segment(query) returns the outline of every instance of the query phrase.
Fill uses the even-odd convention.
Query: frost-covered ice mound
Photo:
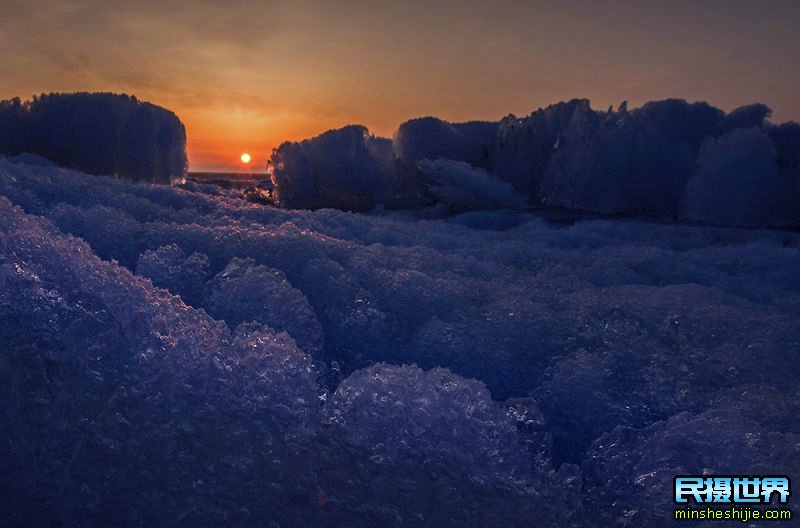
[[[676,474],[800,474],[800,235],[791,231],[706,228],[628,220],[548,219],[525,213],[472,213],[440,220],[422,220],[409,213],[359,215],[330,210],[286,211],[204,192],[202,187],[171,188],[113,180],[50,167],[0,161],[0,504],[0,526],[667,526],[672,524],[672,477]]]
[[[592,109],[589,101],[576,99],[542,108],[525,117],[507,116],[498,122],[450,123],[430,116],[403,122],[392,139],[371,136],[366,128],[352,125],[299,142],[285,142],[274,150],[267,167],[277,204],[290,208],[368,210],[380,204],[393,209],[433,205],[451,212],[538,208],[645,216],[719,226],[800,227],[800,123],[774,124],[768,119],[772,111],[763,103],[744,106],[727,113],[704,102],[691,103],[677,98],[651,102],[629,111],[626,103],[603,112]]]

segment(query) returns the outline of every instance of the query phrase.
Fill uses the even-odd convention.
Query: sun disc
[[[246,164],[247,164],[251,161],[251,157],[249,153],[243,153],[241,156],[241,161]]]

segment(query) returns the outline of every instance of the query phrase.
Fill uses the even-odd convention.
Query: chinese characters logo
[[[791,483],[789,478],[785,476],[741,476],[675,476],[674,481],[674,502],[678,504],[686,503],[693,501],[698,504],[769,504],[776,498],[782,504],[786,504],[791,496]]]

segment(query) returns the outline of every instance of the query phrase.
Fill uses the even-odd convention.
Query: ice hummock
[[[510,115],[497,122],[450,123],[431,116],[403,122],[392,140],[371,136],[364,127],[350,126],[298,143],[285,142],[275,152],[270,163],[278,202],[285,207],[369,210],[379,205],[395,208],[422,208],[435,201],[451,206],[450,211],[537,208],[581,211],[613,215],[634,215],[717,225],[750,226],[800,226],[800,129],[796,123],[772,124],[768,119],[772,111],[763,104],[746,105],[727,113],[706,103],[672,99],[651,102],[629,110],[626,103],[605,112],[592,109],[588,100],[577,99],[549,106],[522,117]]]

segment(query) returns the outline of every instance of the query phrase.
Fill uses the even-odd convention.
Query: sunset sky
[[[261,171],[273,147],[285,140],[299,140],[352,122],[367,125],[373,133],[390,136],[404,119],[432,114],[450,120],[497,119],[509,113],[526,114],[541,106],[575,97],[588,97],[597,109],[626,100],[633,105],[667,96],[706,101],[726,109],[758,100],[772,106],[775,120],[800,120],[800,68],[796,67],[800,48],[800,2],[795,0],[545,1],[460,0],[456,1],[192,1],[127,2],[110,0],[3,0],[0,4],[0,99],[56,91],[108,91],[128,93],[175,111],[186,125],[191,170],[242,170],[241,153],[253,154],[252,170]]]

